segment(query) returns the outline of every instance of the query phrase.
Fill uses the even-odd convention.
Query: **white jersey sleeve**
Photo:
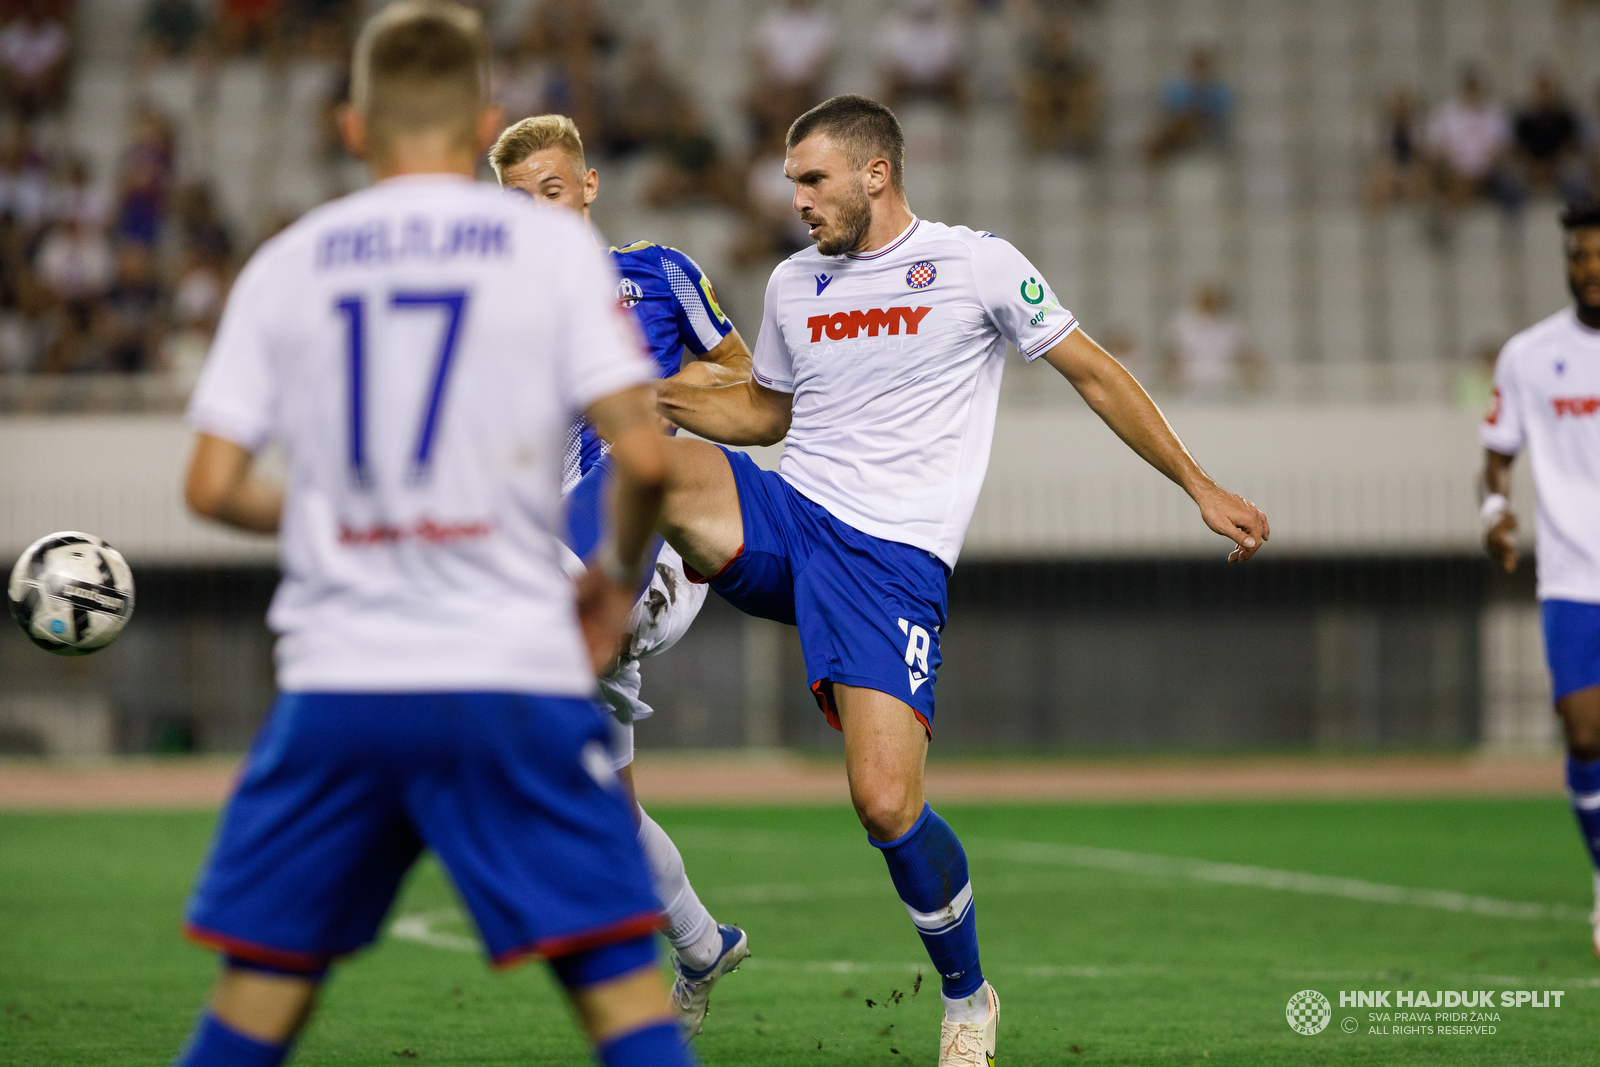
[[[790,393],[795,391],[792,353],[785,339],[778,311],[778,298],[783,277],[792,264],[786,261],[774,269],[765,292],[763,317],[752,358],[753,375],[762,385],[775,391]]]
[[[208,357],[188,406],[187,421],[193,430],[229,440],[253,453],[259,450],[273,434],[277,395],[277,384],[268,351],[268,331],[263,327],[274,310],[267,301],[270,294],[263,276],[263,257],[252,258],[233,286]]]
[[[645,361],[643,344],[633,317],[615,301],[616,275],[605,255],[598,249],[583,248],[563,265],[561,304],[568,335],[558,349],[561,354],[560,377],[563,405],[572,410],[582,410],[601,399],[654,379],[653,367]]]
[[[995,327],[1030,362],[1047,352],[1079,325],[1071,312],[1062,307],[1040,272],[1010,242],[987,233],[972,243],[974,281],[982,304]]]
[[[1518,360],[1512,342],[1508,342],[1497,359],[1494,376],[1494,385],[1490,407],[1480,427],[1480,441],[1485,448],[1504,455],[1515,455],[1523,448],[1526,436],[1525,418],[1523,410],[1521,390],[1517,377]]]

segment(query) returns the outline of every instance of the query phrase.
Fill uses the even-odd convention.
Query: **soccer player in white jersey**
[[[986,469],[1007,342],[1058,369],[1124,442],[1193,497],[1207,526],[1236,542],[1229,559],[1248,560],[1268,537],[1268,522],[1253,505],[1216,485],[1193,460],[1139,384],[1083,332],[1036,268],[998,236],[917,219],[904,196],[902,131],[890,110],[861,96],[826,100],[794,122],[788,134],[785,172],[795,184],[795,206],[817,245],[781,263],[769,280],[751,383],[713,389],[667,381],[659,387],[659,410],[701,437],[730,444],[786,443],[779,473],[762,472],[744,455],[692,440],[668,441],[668,488],[660,528],[690,566],[742,611],[798,625],[810,685],[828,721],[843,731],[851,799],[941,977],[945,1008],[938,1062],[946,1067],[989,1067],[995,1050],[999,1000],[982,976],[966,857],[953,831],[923,800],[923,769],[932,727],[948,574],[955,563]]]
[[[748,349],[715,300],[710,282],[690,257],[674,249],[639,240],[609,253],[619,272],[618,302],[636,318],[658,373],[702,385],[737,384],[750,378]],[[744,930],[716,922],[695,892],[676,844],[642,807],[636,806],[640,841],[667,918],[665,933],[673,948],[673,1001],[691,1038],[701,1032],[713,987],[751,954]],[[671,649],[688,629],[705,601],[705,587],[688,581],[677,553],[664,546],[655,562],[651,583],[634,606],[621,657],[601,673],[601,692],[613,717],[614,767],[633,796],[634,722],[654,713],[641,699],[641,661]],[[587,223],[600,190],[599,173],[587,165],[580,133],[569,116],[551,114],[524,118],[503,131],[488,155],[503,186],[578,214]],[[580,564],[605,522],[600,502],[611,473],[591,426],[576,424],[563,481],[573,534],[566,540]]]
[[[351,106],[340,115],[347,146],[370,161],[377,185],[314,211],[260,248],[237,280],[189,412],[198,437],[185,492],[194,511],[242,529],[281,533],[283,580],[272,605],[280,697],[252,747],[186,911],[188,935],[226,956],[214,994],[179,1062],[184,1067],[270,1067],[286,1059],[331,962],[372,942],[406,872],[427,847],[447,870],[496,967],[539,955],[550,961],[603,1065],[631,1067],[690,1064],[657,967],[654,933],[662,921],[625,793],[610,767],[608,728],[592,702],[595,664],[612,656],[638,581],[664,481],[662,442],[645,384],[653,378],[630,320],[614,304],[615,276],[577,220],[472,181],[476,163],[502,123],[486,100],[487,41],[477,14],[444,0],[404,0],[369,21],[355,49]],[[560,564],[560,459],[573,413],[585,411],[611,438],[617,471],[614,538],[576,590]],[[283,445],[289,474],[281,492],[256,476],[251,457],[271,438]]]
[[[1492,406],[1479,431],[1484,453],[1482,519],[1489,553],[1510,573],[1517,566],[1516,519],[1509,506],[1511,467],[1518,452],[1528,449],[1536,491],[1537,586],[1555,706],[1566,733],[1568,796],[1595,869],[1596,908],[1593,917],[1592,947],[1600,956],[1600,205],[1569,208],[1563,217],[1569,285],[1576,303],[1513,336],[1503,347],[1496,365]]]

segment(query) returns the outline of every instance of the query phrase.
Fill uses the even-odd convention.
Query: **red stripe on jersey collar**
[[[893,242],[883,248],[871,253],[861,254],[847,252],[846,256],[853,259],[862,260],[868,260],[880,257],[892,251],[906,241],[920,225],[920,220],[914,216],[912,224]]]

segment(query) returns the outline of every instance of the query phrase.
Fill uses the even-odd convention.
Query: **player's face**
[[[1567,240],[1567,250],[1569,285],[1578,305],[1583,309],[1600,310],[1600,227],[1589,227],[1574,230]]]
[[[826,136],[818,135],[806,139],[788,150],[785,161],[785,174],[795,183],[794,206],[821,254],[833,256],[864,247],[871,220],[871,204],[866,191],[866,177],[860,168],[852,167],[845,151]]]
[[[598,174],[593,168],[582,174],[575,159],[560,146],[552,146],[529,156],[521,162],[504,169],[501,183],[508,188],[516,188],[539,200],[584,213],[597,196]]]

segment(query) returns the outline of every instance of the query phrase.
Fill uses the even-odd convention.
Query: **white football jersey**
[[[313,211],[255,253],[234,287],[188,414],[192,427],[256,451],[271,438],[282,444],[289,465],[280,544],[284,576],[268,618],[277,634],[278,684],[285,691],[503,691],[563,695],[589,694],[594,686],[557,540],[562,449],[573,415],[594,401],[654,378],[631,321],[614,300],[617,279],[580,218],[463,178],[434,175],[392,179]]]
[[[1009,243],[988,233],[916,219],[901,236],[877,252],[825,257],[812,248],[796,254],[776,268],[767,288],[763,321],[753,356],[755,377],[768,388],[793,394],[793,416],[779,472],[792,486],[843,522],[874,536],[923,548],[953,568],[974,509],[988,463],[1007,340],[1030,361],[1049,350],[1077,326],[1073,314],[1061,307],[1041,274]]]
[[[1536,515],[1538,598],[1600,603],[1600,333],[1583,326],[1569,307],[1515,335],[1503,348],[1496,364],[1494,399],[1479,434],[1484,447],[1508,456],[1528,447],[1537,497]]]

